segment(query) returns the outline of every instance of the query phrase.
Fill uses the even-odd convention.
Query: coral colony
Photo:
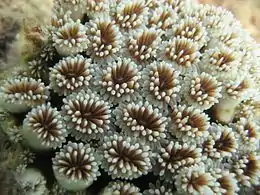
[[[38,27],[43,40],[35,52],[6,74],[2,80],[0,93],[2,140],[0,144],[6,149],[1,158],[1,166],[10,171],[9,176],[0,176],[12,183],[8,193],[32,195],[96,194],[105,195],[170,195],[174,194],[215,195],[260,194],[260,156],[259,152],[260,120],[260,48],[231,13],[219,7],[198,4],[190,0],[55,0],[50,24]]]

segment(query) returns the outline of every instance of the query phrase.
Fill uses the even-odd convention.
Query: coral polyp
[[[58,112],[56,108],[52,108],[50,104],[51,103],[48,103],[32,109],[27,115],[23,123],[23,128],[22,133],[24,138],[29,146],[35,149],[41,148],[42,149],[47,149],[59,147],[61,146],[63,142],[65,142],[67,135],[67,131],[66,129],[60,113]]]
[[[170,40],[163,43],[163,47],[161,49],[161,58],[168,62],[172,64],[175,69],[184,73],[187,72],[192,71],[196,71],[197,67],[197,64],[199,60],[199,52],[197,43],[191,40],[184,37],[174,37],[174,38]]]
[[[105,69],[103,70],[99,70],[100,74],[96,77],[98,81],[95,83],[98,88],[100,88],[100,92],[102,95],[104,99],[108,99],[110,101],[114,104],[116,104],[119,102],[129,101],[135,99],[136,99],[140,96],[139,91],[139,90],[141,83],[141,75],[137,67],[137,66],[132,60],[125,58],[124,59],[118,58],[117,61],[112,64]]]
[[[220,83],[218,82],[216,78],[206,73],[203,73],[197,76],[187,77],[186,76],[185,82],[184,91],[184,97],[187,102],[188,105],[191,105],[202,110],[207,109],[208,109],[214,105],[214,104],[219,102],[219,100],[218,99],[222,97],[221,92],[222,88]]]
[[[92,78],[93,70],[91,62],[89,59],[87,59],[80,55],[78,55],[74,57],[67,57],[62,60],[59,61],[54,67],[50,69],[50,84],[53,90],[60,95],[68,95],[72,93],[73,92],[77,92],[84,88],[86,88],[90,85],[90,81]]]
[[[122,30],[128,32],[128,31],[140,28],[147,22],[149,11],[147,7],[146,6],[146,1],[144,0],[137,1],[137,0],[132,1],[124,0],[122,1],[117,1],[119,2],[116,6],[114,13],[112,9],[112,15],[114,15],[114,19],[116,23],[120,28]]]
[[[210,158],[217,159],[227,157],[231,157],[233,153],[235,153],[237,149],[237,139],[236,135],[232,130],[232,129],[227,127],[215,124],[213,124],[209,129],[209,135],[206,139],[203,144],[203,152]]]
[[[53,33],[52,39],[54,43],[53,44],[60,55],[67,56],[76,54],[83,51],[87,49],[88,43],[87,35],[85,34],[86,28],[85,26],[80,23],[80,19],[75,22],[73,21],[66,23]]]
[[[1,101],[1,106],[11,112],[18,112],[25,111],[31,107],[35,106],[40,105],[46,101],[49,97],[49,90],[41,80],[36,80],[32,78],[26,77],[19,77],[11,79],[11,78],[5,81],[3,85],[1,87],[0,96],[2,100]]]
[[[108,173],[113,178],[118,178],[127,179],[131,180],[147,174],[151,169],[152,165],[151,164],[151,158],[152,154],[149,146],[138,143],[138,140],[116,134],[104,137],[104,143],[101,147],[101,153],[104,158],[101,165]]]
[[[156,167],[155,165],[155,170],[157,169],[160,176],[165,178],[165,180],[171,181],[174,176],[181,168],[185,167],[189,167],[193,165],[198,164],[202,159],[202,152],[201,148],[198,148],[194,145],[189,145],[185,143],[174,142],[170,142],[168,143],[163,145],[160,150],[157,157],[158,161]]]
[[[131,57],[139,63],[141,64],[147,62],[151,61],[151,59],[156,58],[156,54],[158,49],[158,46],[161,40],[160,39],[160,32],[152,28],[150,29],[146,29],[138,31],[132,36],[129,39],[127,43],[127,49]]]
[[[93,181],[96,180],[99,175],[99,166],[100,162],[99,162],[95,153],[94,149],[89,146],[88,144],[84,145],[83,143],[74,143],[70,142],[62,148],[60,152],[56,153],[56,155],[53,159],[53,169],[56,177],[60,185],[69,190],[78,191],[76,190],[81,190],[92,184]]]
[[[143,72],[143,90],[144,88],[143,96],[145,97],[151,102],[161,108],[168,105],[169,104],[173,104],[179,100],[179,93],[181,89],[180,81],[180,77],[179,76],[180,72],[176,71],[170,64],[163,62],[154,62],[148,66]]]
[[[2,5],[18,14],[22,18],[13,18],[11,13],[0,19],[0,24],[4,25],[0,32],[0,59],[0,171],[4,176],[11,171],[10,179],[14,177],[14,190],[23,190],[18,194],[57,195],[173,195],[188,194],[199,195],[221,195],[254,194],[260,187],[260,166],[259,162],[260,136],[260,65],[260,46],[242,26],[232,13],[222,8],[197,3],[193,0],[46,0],[37,6],[36,0],[5,0],[0,5],[0,10],[5,10]],[[27,7],[44,8],[46,14],[36,14],[35,23],[30,15],[34,10],[28,11],[25,1],[29,3]],[[3,189],[0,181],[0,193],[10,190],[9,186]],[[45,3],[50,5],[47,14]],[[40,23],[45,18],[48,22]],[[4,182],[10,178],[2,178]]]
[[[128,182],[116,181],[112,182],[110,182],[103,190],[101,194],[102,195],[114,195],[112,194],[121,195],[141,195],[140,190],[139,188]]]
[[[198,139],[209,136],[208,135],[208,129],[210,126],[208,119],[209,120],[208,116],[200,110],[193,107],[193,106],[189,107],[184,105],[180,105],[174,107],[172,112],[170,116],[171,116],[171,122],[170,132],[172,135],[187,141],[190,138]]]
[[[64,120],[66,121],[68,130],[71,131],[72,135],[76,137],[76,139],[88,140],[93,139],[98,139],[105,133],[110,129],[110,124],[111,112],[108,103],[100,99],[96,94],[90,91],[84,92],[86,91],[80,91],[82,92],[72,94],[63,100],[64,104],[62,110],[64,116]]]
[[[107,18],[102,18],[102,17],[95,20],[90,20],[89,25],[87,32],[88,37],[90,41],[89,47],[87,51],[87,54],[91,56],[91,58],[95,61],[108,61],[108,62],[112,60],[118,56],[122,46],[123,37],[122,36],[114,22]]]
[[[160,141],[162,139],[166,138],[166,132],[167,118],[162,116],[162,115],[156,107],[155,109],[147,102],[140,102],[136,104],[133,103],[129,104],[122,104],[113,112],[116,116],[117,121],[116,123],[126,134],[134,136],[139,138],[146,142],[151,142],[151,143]]]
[[[173,29],[172,33],[174,36],[175,37],[182,37],[190,39],[197,43],[198,43],[199,47],[200,47],[204,46],[207,41],[208,37],[207,36],[207,32],[205,28],[202,24],[201,22],[196,22],[196,18],[195,18],[189,17],[191,18],[186,18],[181,20],[176,27],[173,27]]]
[[[194,166],[190,167],[187,167],[183,168],[179,175],[177,177],[175,183],[177,185],[178,191],[179,191],[185,194],[214,194],[213,191],[214,187],[217,185],[215,181],[216,180],[212,175],[211,173],[204,169],[204,167]]]

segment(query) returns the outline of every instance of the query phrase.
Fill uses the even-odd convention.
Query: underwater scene
[[[259,40],[260,22],[258,18],[260,3],[239,0],[142,0],[1,0],[0,5],[0,195],[260,195],[260,47]]]

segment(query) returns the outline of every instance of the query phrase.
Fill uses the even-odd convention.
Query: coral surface
[[[11,69],[1,74],[0,97],[0,152],[0,174],[0,191],[7,194],[52,195],[77,194],[104,195],[145,195],[198,194],[205,195],[258,194],[260,186],[260,154],[259,150],[260,134],[260,84],[260,47],[232,13],[220,7],[200,4],[192,0],[55,0],[53,4],[52,15],[48,22],[37,24],[37,29],[27,31],[27,42],[33,41],[33,52],[22,53],[20,62]],[[23,33],[18,27],[14,32],[17,38]],[[15,36],[6,32],[0,40]],[[15,23],[11,23],[9,29],[15,28]],[[10,187],[12,180],[14,187]]]

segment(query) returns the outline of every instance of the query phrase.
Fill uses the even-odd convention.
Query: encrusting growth
[[[5,70],[0,73],[0,139],[0,154],[0,168],[14,174],[19,185],[27,195],[84,195],[88,194],[113,195],[171,195],[175,194],[210,195],[221,195],[254,194],[260,186],[260,169],[259,158],[260,136],[259,124],[260,120],[260,54],[260,47],[246,31],[232,13],[221,8],[208,5],[201,5],[192,0],[65,0],[43,1],[39,7],[39,0],[1,0],[0,11],[11,10],[0,22],[4,28],[0,30],[0,69]],[[31,15],[38,11],[34,21]],[[16,11],[21,18],[15,18]]]

